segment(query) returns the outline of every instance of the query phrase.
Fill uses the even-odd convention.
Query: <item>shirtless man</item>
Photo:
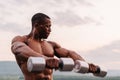
[[[51,31],[51,22],[50,17],[42,13],[38,13],[34,15],[31,20],[32,22],[32,29],[30,33],[30,34],[23,36],[16,36],[14,39],[13,37],[11,49],[13,53],[15,56],[17,62],[24,76],[25,80],[53,80],[53,75],[52,77],[53,69],[58,68],[58,63],[59,61],[53,57],[55,56],[59,58],[62,57],[69,57],[73,59],[74,61],[76,60],[80,60],[85,61],[82,57],[75,52],[61,47],[60,45],[55,42],[51,41],[47,41],[44,39],[47,39]],[[45,58],[47,66],[45,69],[45,70],[38,72],[29,72],[27,68],[27,61],[30,56],[37,57],[41,57]],[[92,64],[89,64],[89,72],[94,72],[96,70],[96,66]]]

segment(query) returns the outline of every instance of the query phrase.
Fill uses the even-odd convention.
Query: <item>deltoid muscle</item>
[[[12,45],[12,51],[15,53],[20,51],[20,49],[19,48],[25,45],[24,43],[20,42],[14,42]]]

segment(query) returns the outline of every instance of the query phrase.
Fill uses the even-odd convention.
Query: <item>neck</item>
[[[31,33],[28,35],[29,37],[30,38],[37,41],[43,41],[45,39],[41,38],[40,37],[37,33],[36,35],[32,30]]]

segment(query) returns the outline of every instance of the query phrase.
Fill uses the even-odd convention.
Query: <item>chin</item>
[[[43,39],[47,39],[48,37],[49,36],[44,36]]]
[[[48,35],[42,35],[38,37],[41,39],[47,39],[48,37]]]

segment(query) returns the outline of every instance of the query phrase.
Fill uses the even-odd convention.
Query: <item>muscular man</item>
[[[31,20],[32,22],[32,29],[30,33],[30,34],[22,36],[16,36],[12,41],[12,45],[11,49],[21,70],[23,73],[25,80],[51,80],[53,79],[52,72],[53,74],[53,69],[56,68],[57,70],[58,66],[58,60],[53,57],[55,56],[59,58],[62,57],[69,57],[73,59],[74,61],[76,60],[80,60],[85,61],[82,57],[75,52],[61,47],[60,45],[55,42],[51,41],[47,41],[44,39],[47,39],[51,31],[51,22],[50,17],[42,13],[38,13],[34,15]],[[45,69],[45,70],[38,72],[29,72],[27,68],[27,61],[30,56],[37,57],[41,57],[45,58],[47,66]],[[90,66],[89,64],[89,72],[94,72],[96,70],[96,66],[91,64]]]

